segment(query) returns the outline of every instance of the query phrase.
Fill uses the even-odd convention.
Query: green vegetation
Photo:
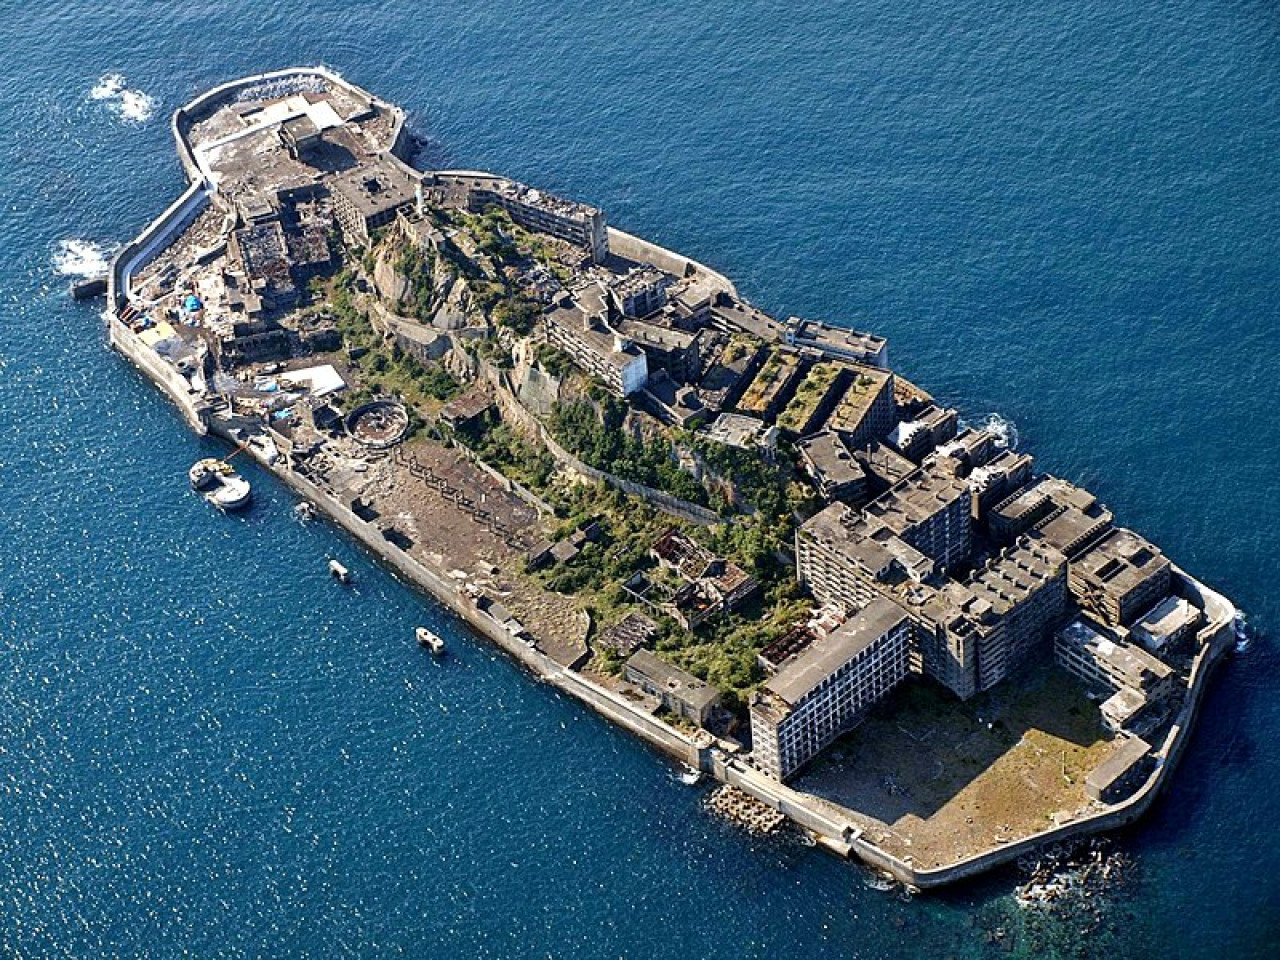
[[[437,306],[435,288],[436,257],[429,251],[419,252],[407,244],[395,261],[396,271],[408,279],[410,295],[403,307],[409,315],[425,323],[430,322]],[[449,268],[450,283],[455,273]]]
[[[557,404],[550,415],[549,427],[558,442],[589,465],[628,480],[658,489],[678,498],[706,506],[709,501],[707,490],[688,473],[682,469],[673,457],[670,443],[659,440],[642,440],[623,429],[628,408],[624,401],[606,395],[595,402],[583,400]]]
[[[550,376],[562,381],[576,369],[573,360],[564,352],[548,343],[539,343],[535,355],[536,363]]]
[[[520,293],[511,293],[498,300],[490,313],[494,321],[500,326],[509,328],[522,335],[530,333],[542,313],[542,304]]]
[[[556,469],[555,460],[546,450],[532,445],[503,422],[494,420],[491,413],[475,427],[459,432],[458,438],[486,462],[514,481],[541,494],[550,493],[551,481]]]
[[[772,401],[777,392],[782,389],[796,367],[797,361],[775,349],[769,356],[750,384],[739,404],[742,409],[757,413],[763,413]]]
[[[731,335],[729,342],[726,346],[720,358],[720,363],[726,366],[730,365],[754,352],[760,345],[760,341],[746,334],[736,333]]]
[[[827,363],[818,363],[812,367],[798,388],[794,397],[777,420],[777,426],[796,432],[802,431],[839,376],[841,368],[835,364]]]
[[[439,363],[423,364],[394,344],[390,344],[374,329],[367,316],[354,301],[352,275],[346,269],[335,277],[329,291],[329,304],[352,361],[352,372],[357,373],[357,380],[347,397],[347,404],[353,406],[379,395],[396,395],[418,414],[435,409],[458,393],[462,385]]]

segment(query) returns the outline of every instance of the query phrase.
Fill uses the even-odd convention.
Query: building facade
[[[647,355],[610,326],[605,315],[588,313],[571,295],[566,295],[545,313],[545,324],[549,343],[565,352],[578,365],[604,382],[614,394],[625,397],[642,389],[648,380]]]
[[[495,206],[506,211],[517,225],[532,231],[546,233],[586,250],[594,263],[601,263],[608,259],[609,251],[606,217],[600,209],[565,199],[514,181],[497,178],[478,179],[470,188],[467,203],[470,209],[479,212]]]
[[[865,508],[864,513],[868,520],[882,524],[906,542],[945,568],[964,563],[971,553],[972,525],[969,491],[964,482],[940,469],[929,467],[915,472]]]
[[[893,602],[879,596],[827,636],[814,641],[766,682],[751,704],[752,757],[762,770],[781,780],[786,779],[840,735],[855,727],[865,716],[868,709],[883,698],[907,676],[911,627],[906,611]]]
[[[1071,561],[1069,578],[1070,588],[1076,603],[1104,623],[1114,626],[1128,626],[1170,594],[1171,564],[1159,549],[1133,531],[1118,527],[1084,553]]]
[[[657,699],[665,709],[704,727],[719,700],[719,691],[714,687],[686,672],[664,661],[646,649],[638,649],[624,664],[624,678]]]

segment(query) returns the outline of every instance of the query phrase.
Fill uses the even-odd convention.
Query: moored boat
[[[690,786],[696,785],[700,782],[702,775],[700,771],[686,764],[682,766],[677,778],[682,784]]]
[[[445,647],[443,639],[432,631],[424,627],[417,627],[415,630],[415,635],[419,645],[428,650],[435,655],[443,654]]]
[[[202,494],[207,501],[222,510],[229,511],[241,509],[251,501],[251,485],[226,462],[215,458],[205,458],[193,465],[189,471],[189,481],[193,489]]]
[[[331,575],[339,582],[344,584],[349,583],[351,578],[349,569],[335,559],[328,560],[328,568]]]

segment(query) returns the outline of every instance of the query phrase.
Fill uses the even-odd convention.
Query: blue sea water
[[[62,0],[0,9],[0,547],[0,952],[12,956],[405,954],[426,957],[1276,956],[1280,949],[1280,680],[1275,649],[1280,401],[1280,27],[1272,4],[1239,0],[1051,0],[1038,4],[946,0],[532,3],[312,0],[172,2]],[[754,841],[709,818],[659,755],[523,674],[328,528],[294,523],[287,494],[251,470],[260,497],[245,518],[220,518],[184,491],[184,468],[215,446],[192,437],[162,397],[107,348],[97,306],[68,302],[66,241],[123,242],[174,197],[183,184],[165,121],[170,110],[217,81],[297,62],[325,64],[409,110],[429,164],[491,168],[603,206],[613,222],[717,266],[763,307],[868,327],[889,337],[895,366],[974,419],[999,410],[1046,468],[1083,482],[1178,561],[1236,599],[1261,634],[1250,651],[1222,669],[1178,778],[1149,818],[1119,838],[1139,869],[1106,903],[1102,929],[1021,911],[1012,901],[1013,872],[911,901],[869,889],[859,869],[820,852]],[[447,635],[454,657],[434,664],[412,644],[411,627],[426,621]],[[337,590],[323,574],[328,555],[354,567],[357,589]]]

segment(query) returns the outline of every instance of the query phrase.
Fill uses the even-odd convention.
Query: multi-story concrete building
[[[894,427],[897,417],[894,395],[894,376],[891,372],[868,366],[855,365],[845,393],[827,422],[827,427],[842,433],[852,448],[860,448],[871,442],[881,440]]]
[[[531,231],[547,233],[584,249],[589,253],[593,262],[602,263],[608,258],[609,251],[606,218],[600,209],[565,199],[511,180],[491,177],[478,177],[469,182],[468,208],[479,212],[495,206],[505,210],[516,224]]]
[[[675,383],[687,384],[697,379],[701,369],[700,356],[700,341],[698,335],[679,329],[624,317],[611,322],[611,327],[647,355],[649,371],[665,370]]]
[[[566,295],[552,305],[545,315],[546,328],[549,342],[567,353],[579,366],[598,377],[618,396],[627,396],[642,389],[649,378],[646,355],[610,325],[605,310],[591,308],[599,303],[598,290],[592,298],[590,288]]]
[[[799,349],[816,351],[824,355],[886,369],[888,365],[887,342],[884,338],[846,328],[832,327],[818,321],[789,317],[783,328],[783,341]]]
[[[979,600],[987,604],[1002,623],[1002,629],[982,638],[977,645],[977,685],[979,690],[987,690],[1007,677],[1023,663],[1032,649],[1059,623],[1067,609],[1067,558],[1052,546],[1026,538],[1003,552],[969,579],[967,586]]]
[[[869,441],[857,446],[851,446],[854,458],[868,475],[868,495],[875,496],[881,494],[904,480],[918,469],[917,465],[899,454],[886,444],[875,441]]]
[[[631,269],[610,283],[610,290],[616,307],[622,315],[634,318],[645,318],[658,311],[668,302],[668,289],[676,278],[650,265],[642,265]]]
[[[911,626],[907,612],[888,599],[879,596],[826,637],[820,637],[782,667],[763,686],[750,705],[753,757],[759,767],[779,779],[786,779],[841,734],[851,729],[864,718],[868,709],[884,697],[907,675]]]
[[[1032,649],[1059,623],[1067,608],[1066,558],[1050,546],[1025,538],[993,560],[964,583],[952,581],[930,594],[914,613],[923,670],[964,699],[998,684],[1024,663]]]
[[[379,228],[393,222],[399,212],[411,209],[416,203],[418,185],[403,169],[388,162],[380,162],[375,165],[366,165],[334,178],[330,186],[335,218],[348,241],[358,245],[368,244],[373,232]]]
[[[664,661],[646,649],[638,649],[624,664],[624,678],[657,699],[668,710],[704,727],[719,701],[719,690],[686,672]]]
[[[1177,677],[1172,668],[1140,646],[1121,641],[1080,616],[1057,633],[1054,646],[1056,660],[1062,667],[1090,684],[1111,692],[1112,696],[1100,705],[1104,724],[1114,733],[1126,728],[1150,705],[1162,702],[1174,693],[1177,687]]]
[[[1045,475],[997,505],[988,515],[989,529],[998,540],[1008,542],[1033,529],[1070,558],[1074,558],[1109,529],[1112,523],[1112,514],[1089,492],[1059,478]]]
[[[867,496],[867,475],[838,434],[831,431],[824,431],[799,440],[795,446],[803,468],[813,481],[821,496],[828,501],[836,500],[855,504],[864,502]]]
[[[945,568],[961,565],[969,558],[972,540],[972,523],[969,492],[966,484],[943,470],[931,467],[915,472],[865,508],[864,513],[869,522],[885,526],[903,540]]]
[[[1128,626],[1170,594],[1171,565],[1158,548],[1134,532],[1118,527],[1088,550],[1070,561],[1069,587],[1077,604],[1106,624]]]
[[[924,459],[925,465],[937,462],[954,475],[962,477],[969,476],[972,471],[986,464],[996,456],[997,450],[994,436],[986,430],[967,428],[950,439],[941,443]]]
[[[958,415],[956,410],[930,405],[911,419],[899,422],[888,434],[887,439],[901,454],[916,463],[920,463],[940,445],[957,437]]]
[[[1158,603],[1132,625],[1129,636],[1151,652],[1158,655],[1175,651],[1184,646],[1184,641],[1193,636],[1204,620],[1203,612],[1183,598],[1171,595]]]
[[[935,571],[934,562],[885,527],[869,525],[843,503],[833,503],[796,529],[797,577],[821,604],[839,607],[847,612],[864,606],[880,593],[903,581],[922,582],[932,577]]]
[[[1029,455],[1005,449],[985,464],[973,468],[966,478],[971,498],[971,513],[976,522],[985,522],[991,510],[1031,480],[1033,469],[1033,458]]]
[[[915,637],[921,671],[947,687],[963,700],[977,694],[977,652],[980,643],[987,642],[990,635],[1002,629],[1002,624],[988,602],[979,598],[962,584],[951,580],[938,589],[924,592],[922,603],[911,607],[915,628]]]

